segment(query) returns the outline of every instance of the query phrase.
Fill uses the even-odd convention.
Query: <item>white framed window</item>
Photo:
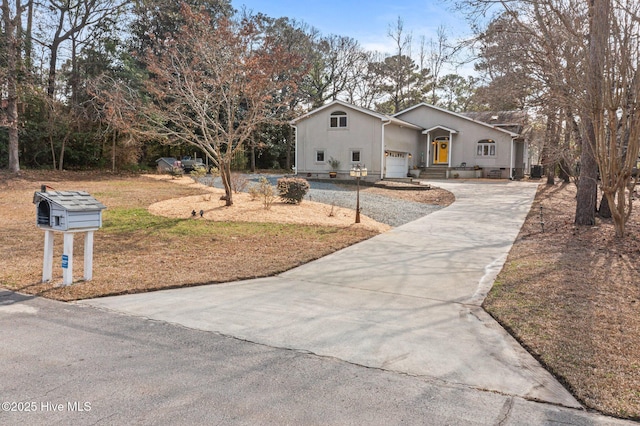
[[[348,121],[347,120],[347,116],[346,112],[342,111],[336,111],[331,113],[330,118],[330,127],[333,128],[347,128]]]
[[[326,161],[325,156],[325,151],[323,150],[316,150],[315,153],[315,162],[318,163],[323,163]]]
[[[357,149],[359,150],[351,150],[350,153],[350,158],[352,163],[359,163],[363,160],[360,159],[362,158],[361,154],[361,150]]]
[[[480,157],[496,157],[496,144],[494,140],[490,139],[484,139],[477,142],[477,148],[476,155]]]

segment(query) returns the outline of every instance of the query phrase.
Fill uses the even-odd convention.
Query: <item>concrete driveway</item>
[[[456,202],[446,208],[368,240],[275,277],[214,285],[88,300],[80,303],[137,316],[178,324],[195,329],[211,331],[272,347],[300,350],[373,368],[433,378],[448,383],[572,407],[581,407],[577,401],[479,306],[499,271],[531,205],[537,185],[515,182],[488,183],[449,181],[436,184],[456,194]]]

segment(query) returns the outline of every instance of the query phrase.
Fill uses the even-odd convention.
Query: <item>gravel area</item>
[[[370,194],[360,191],[360,201],[361,213],[379,222],[395,227],[402,225],[439,210],[443,206],[408,201],[376,194]],[[356,206],[356,185],[337,185],[331,182],[309,181],[311,188],[305,199],[355,210]],[[273,175],[245,175],[250,184],[259,181],[260,177],[265,176],[274,185],[281,176]],[[221,180],[218,176],[214,181],[214,187],[222,188]],[[211,177],[205,177],[200,180],[203,184],[211,185]]]

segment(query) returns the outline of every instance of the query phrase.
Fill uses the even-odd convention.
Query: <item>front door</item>
[[[434,159],[433,164],[448,164],[449,138],[447,137],[437,137],[434,141]]]

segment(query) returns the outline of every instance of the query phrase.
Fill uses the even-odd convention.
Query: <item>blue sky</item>
[[[414,43],[414,50],[418,50],[419,37],[424,36],[427,40],[436,38],[437,28],[441,25],[447,26],[447,33],[450,41],[470,35],[470,30],[464,19],[450,11],[451,5],[439,0],[401,0],[397,2],[377,0],[364,1],[334,0],[232,0],[232,5],[239,10],[243,5],[255,12],[260,12],[275,18],[284,16],[305,22],[319,30],[323,35],[336,34],[355,38],[365,49],[387,53],[393,53],[393,41],[386,35],[390,25],[394,25],[399,16],[403,19],[405,32],[412,32]]]

